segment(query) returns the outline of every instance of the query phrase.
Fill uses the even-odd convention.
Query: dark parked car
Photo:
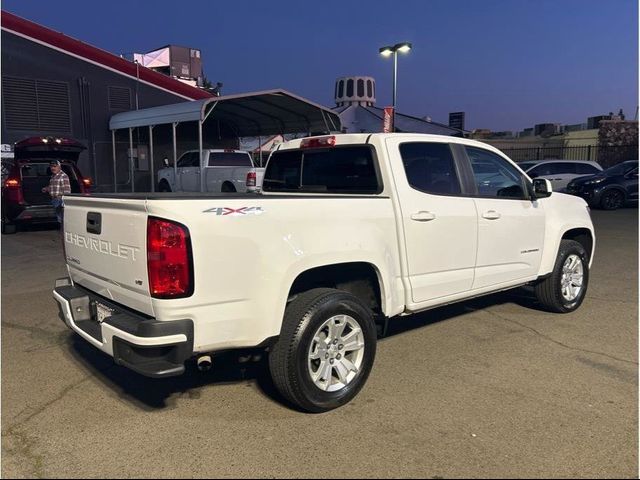
[[[609,168],[598,174],[589,176],[580,177],[570,182],[567,187],[567,193],[582,197],[592,207],[597,207],[609,210],[617,209],[627,204],[637,204],[638,198],[638,160],[624,162]]]
[[[15,233],[18,225],[28,223],[47,223],[56,221],[56,216],[48,193],[43,193],[41,188],[48,186],[51,173],[49,166],[50,160],[59,160],[63,171],[69,176],[72,193],[89,193],[92,179],[82,176],[76,164],[80,154],[86,147],[75,140],[67,138],[39,137],[31,137],[16,143],[14,147],[14,159],[2,159],[2,208],[1,213],[2,233]]]

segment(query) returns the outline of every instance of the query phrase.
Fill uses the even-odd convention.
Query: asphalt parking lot
[[[224,356],[206,375],[191,369],[184,377],[161,380],[146,379],[113,364],[112,360],[79,339],[60,322],[51,292],[54,279],[66,275],[58,231],[37,229],[2,237],[2,477],[321,477],[592,477],[625,478],[638,476],[638,209],[624,209],[612,212],[592,211],[597,237],[596,256],[584,305],[574,314],[556,315],[540,311],[528,291],[521,289],[396,320],[388,337],[380,341],[375,365],[367,385],[355,400],[341,409],[321,415],[302,414],[282,404],[269,379],[264,362],[237,355]]]

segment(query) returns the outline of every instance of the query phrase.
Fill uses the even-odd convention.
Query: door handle
[[[500,213],[493,210],[489,210],[489,211],[483,213],[482,216],[483,218],[491,220],[495,220],[501,218],[501,214]]]
[[[426,211],[421,211],[416,213],[412,214],[410,218],[413,220],[423,222],[434,220],[437,217],[434,213]]]

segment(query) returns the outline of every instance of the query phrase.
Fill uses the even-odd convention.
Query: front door
[[[524,177],[509,161],[495,153],[481,148],[465,146],[477,188],[474,200],[478,214],[478,250],[473,288],[476,289],[510,283],[537,275],[541,260],[544,239],[545,221],[544,209],[539,201],[530,201]]]
[[[388,138],[386,142],[399,198],[407,257],[407,266],[413,304],[425,304],[434,300],[468,291],[472,288],[477,242],[477,217],[474,199],[463,197],[458,169],[449,144],[419,141],[408,137]]]
[[[178,164],[179,169],[178,173],[180,178],[181,187],[181,191],[192,191],[190,192],[200,191],[200,176],[201,172],[199,158],[199,152],[195,151],[196,152],[189,152],[185,153],[181,160],[181,162],[184,158],[184,162]]]

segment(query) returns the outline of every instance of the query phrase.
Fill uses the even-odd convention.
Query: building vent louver
[[[131,89],[124,87],[108,86],[108,94],[109,110],[117,110],[126,111],[131,110]]]
[[[71,133],[71,122],[68,83],[58,82],[2,76],[2,95],[6,129],[11,130],[39,131],[49,133]]]
[[[40,129],[45,131],[71,133],[71,128],[70,108],[69,99],[69,91],[68,84],[63,82],[45,81],[36,80],[38,108],[38,116]]]
[[[12,130],[38,130],[38,120],[36,86],[34,80],[2,76],[2,96],[6,128]]]

